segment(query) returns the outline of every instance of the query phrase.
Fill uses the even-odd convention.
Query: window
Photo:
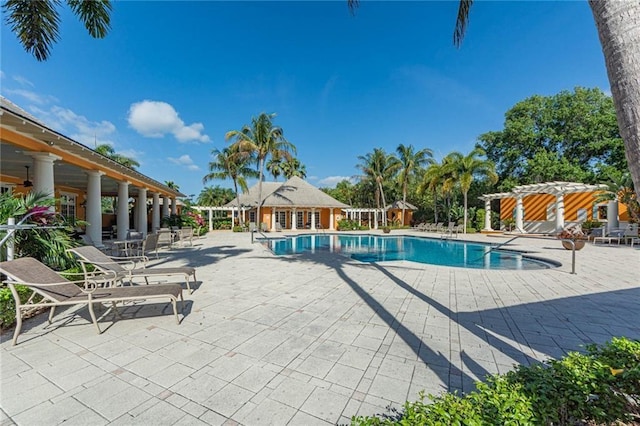
[[[277,213],[276,211],[276,222],[279,223],[282,228],[286,228],[287,227],[286,222],[286,212],[282,211],[278,211]]]
[[[250,211],[249,214],[249,221],[253,223],[256,223],[256,211]]]
[[[300,211],[298,211],[297,214],[296,224],[297,228],[304,228],[304,223],[303,216],[304,218],[304,213]]]
[[[71,223],[75,223],[76,217],[76,200],[77,196],[74,194],[63,193],[60,197],[60,214],[64,217]]]
[[[0,194],[11,193],[12,193],[12,187],[7,185],[1,185],[0,188]]]

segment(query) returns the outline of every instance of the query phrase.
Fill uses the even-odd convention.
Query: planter
[[[390,228],[383,228],[383,232],[386,233],[390,233],[391,229],[390,231]]]
[[[575,246],[575,250],[581,250],[585,245],[586,244],[586,240],[574,240]],[[572,250],[572,247],[570,243],[565,241],[562,241],[562,243],[563,247],[567,250]]]

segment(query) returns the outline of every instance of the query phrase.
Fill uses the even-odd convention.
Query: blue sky
[[[261,112],[277,113],[275,123],[283,128],[286,138],[297,146],[299,159],[306,165],[309,183],[319,186],[332,186],[339,180],[357,175],[357,158],[380,146],[390,153],[401,143],[433,149],[437,159],[454,150],[469,152],[481,133],[502,128],[505,113],[512,105],[534,94],[549,95],[578,86],[598,87],[609,94],[609,85],[595,26],[586,1],[550,2],[475,2],[463,47],[456,49],[451,42],[457,9],[457,1],[383,2],[362,1],[355,16],[350,15],[345,1],[307,2],[218,2],[122,1],[114,3],[111,33],[103,40],[92,39],[65,7],[62,11],[61,39],[47,62],[39,62],[23,51],[3,21],[1,33],[1,93],[60,132],[92,147],[95,142],[112,144],[116,151],[134,157],[141,163],[140,171],[158,180],[176,182],[183,193],[197,195],[201,192],[212,149],[225,147],[224,133],[241,127]],[[230,182],[218,181],[209,184],[231,187]]]

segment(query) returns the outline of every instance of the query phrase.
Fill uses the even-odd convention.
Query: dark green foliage
[[[624,144],[620,136],[612,99],[597,88],[591,89],[577,87],[572,92],[564,91],[552,96],[533,96],[514,105],[505,115],[504,129],[485,133],[479,136],[479,146],[485,149],[488,158],[495,162],[500,179],[500,190],[509,190],[515,185],[558,180],[594,183],[606,180],[611,170],[627,170],[624,152]]]
[[[476,384],[477,390],[464,396],[448,393],[437,396],[429,395],[430,403],[424,403],[424,394],[420,393],[418,402],[406,402],[400,418],[352,417],[352,425],[552,425],[603,424],[629,421],[632,414],[637,415],[640,411],[640,341],[623,338],[614,338],[602,346],[588,345],[586,354],[574,352],[559,360],[550,360],[544,363],[518,367],[507,374],[489,376],[486,382]]]
[[[11,290],[7,287],[2,287],[0,290],[0,329],[6,329],[15,323],[15,317],[16,313],[15,302]],[[21,303],[26,303],[32,293],[28,287],[20,285],[16,285],[16,289],[20,297]]]
[[[366,226],[360,226],[357,221],[351,220],[343,219],[339,221],[338,222],[338,227],[337,225],[338,230],[343,231],[364,230],[370,229]]]

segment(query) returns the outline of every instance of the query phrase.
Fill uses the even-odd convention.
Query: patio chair
[[[68,251],[76,255],[86,275],[90,272],[86,265],[92,265],[96,268],[106,273],[115,273],[117,280],[121,282],[126,280],[133,285],[134,278],[144,278],[145,282],[149,285],[149,278],[156,278],[162,276],[183,276],[188,290],[192,293],[189,277],[193,276],[194,284],[197,284],[195,268],[191,267],[152,268],[146,268],[146,264],[149,259],[144,256],[139,256],[122,258],[110,257],[91,246],[83,246],[70,249]],[[138,262],[142,263],[143,267],[136,267]]]
[[[604,244],[605,241],[611,244],[615,240],[619,246],[620,241],[623,237],[623,231],[619,230],[613,230],[609,233],[606,232],[606,229],[603,225],[600,237],[596,235],[593,239],[594,246],[599,240]]]
[[[454,232],[456,232],[456,227],[455,222],[449,222],[447,228],[442,230],[441,234],[441,238],[450,237],[452,237]]]
[[[99,335],[101,333],[93,307],[93,303],[110,303],[116,315],[116,303],[120,302],[162,299],[168,299],[172,304],[176,322],[180,323],[177,310],[177,302],[178,296],[182,302],[182,287],[178,284],[166,284],[150,286],[112,287],[107,285],[113,282],[115,274],[109,274],[79,281],[70,281],[37,260],[29,257],[0,263],[0,271],[8,276],[11,281],[4,281],[10,289],[15,301],[16,311],[16,327],[13,338],[12,344],[16,345],[22,324],[22,312],[39,308],[51,307],[48,319],[50,325],[57,306],[82,305],[87,305],[93,323]],[[25,305],[21,303],[20,297],[15,287],[18,284],[27,286],[34,292]],[[38,303],[33,300],[36,294],[43,298]],[[84,284],[83,288],[76,284]],[[108,286],[100,287],[101,283]]]
[[[194,234],[194,232],[193,228],[189,227],[184,227],[186,228],[182,228],[177,231],[177,237],[176,239],[183,248],[185,246],[187,241],[189,242],[190,246],[193,246],[193,242],[192,242]]]
[[[282,232],[282,227],[280,223],[278,222],[275,223],[275,228],[276,232]]]

